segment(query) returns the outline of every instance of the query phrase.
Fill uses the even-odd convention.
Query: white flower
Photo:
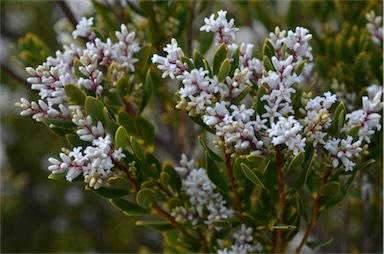
[[[375,44],[380,45],[383,40],[383,36],[382,17],[380,16],[376,16],[374,11],[372,9],[370,12],[366,14],[366,19],[367,19],[369,23],[367,23],[367,29],[371,35],[373,40]]]
[[[219,45],[222,43],[228,44],[230,39],[234,40],[235,38],[235,32],[239,30],[239,29],[234,27],[234,19],[231,19],[229,22],[226,17],[227,11],[225,11],[221,10],[217,12],[217,19],[215,19],[215,15],[213,13],[208,20],[208,18],[203,19],[205,23],[200,29],[200,31],[213,32],[217,34],[217,37],[215,45]]]
[[[267,130],[270,138],[271,136],[273,145],[276,146],[282,144],[287,145],[288,149],[293,151],[293,155],[297,155],[299,151],[304,151],[305,143],[306,138],[302,138],[300,133],[298,134],[303,128],[297,120],[296,121],[292,115],[287,118],[283,117],[279,117],[278,121],[275,123],[271,123],[271,128]]]
[[[93,22],[93,17],[87,19],[84,17],[83,17],[76,27],[76,31],[75,29],[72,34],[74,38],[80,37],[84,37],[89,39],[90,40],[94,39],[95,38],[95,34],[92,30]]]

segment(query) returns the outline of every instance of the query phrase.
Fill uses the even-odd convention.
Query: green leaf
[[[135,120],[131,115],[126,112],[121,110],[121,111],[118,112],[117,116],[117,120],[118,124],[124,126],[129,136],[132,136],[136,138],[139,138],[140,136],[139,132],[138,132]]]
[[[204,57],[199,51],[195,50],[194,51],[194,65],[195,65],[197,69],[202,68],[204,68],[204,64],[203,60],[205,59]]]
[[[249,180],[255,184],[260,185],[261,185],[263,189],[270,190],[276,189],[275,188],[275,187],[269,183],[267,181],[262,173],[256,170],[251,170],[246,164],[242,163],[241,166],[242,169],[245,175]]]
[[[264,55],[263,60],[264,68],[265,66],[266,71],[273,70],[274,70],[273,64],[272,63],[270,59],[269,57],[268,59],[268,57]]]
[[[64,87],[64,89],[65,93],[68,98],[68,99],[72,104],[82,106],[84,105],[86,97],[86,95],[83,90],[80,89],[77,85],[71,84],[66,84]]]
[[[340,102],[340,103],[337,107],[334,112],[334,118],[333,116],[332,126],[330,127],[333,132],[333,136],[338,137],[339,137],[340,131],[340,130],[343,126],[339,124],[344,124],[345,118],[346,110],[344,102]]]
[[[294,225],[278,224],[276,225],[275,225],[269,228],[272,230],[290,230],[295,229],[298,227]]]
[[[188,69],[188,70],[192,70],[195,69],[195,65],[194,64],[191,60],[192,59],[190,59],[185,56],[180,56],[180,59],[182,63],[187,63]]]
[[[214,55],[213,62],[213,74],[216,75],[220,72],[219,71],[221,65],[226,58],[227,51],[226,50],[226,44],[224,43],[222,43],[218,48],[215,53]]]
[[[107,107],[104,107],[103,110],[103,115],[105,120],[107,132],[113,137],[116,131],[119,126],[116,122],[112,116],[113,115],[114,117],[114,113],[110,114]]]
[[[64,173],[51,173],[48,177],[48,179],[53,180],[55,180],[67,182],[66,177],[67,172],[62,172]]]
[[[95,189],[87,185],[86,184],[85,189],[91,191],[95,193],[101,197],[106,199],[117,198],[125,196],[129,194],[130,192],[129,190],[125,189],[119,189],[111,188],[101,187],[95,190]]]
[[[194,122],[204,129],[213,134],[215,134],[215,130],[211,128],[207,125],[205,124],[201,118],[201,116],[190,116],[189,114],[189,118]]]
[[[125,214],[129,216],[134,216],[147,214],[151,213],[149,209],[144,209],[140,207],[133,203],[132,203],[125,199],[121,198],[112,198],[114,199],[110,199],[110,201],[112,204],[113,205],[119,209]]]
[[[299,191],[304,185],[307,181],[307,180],[310,170],[312,164],[313,158],[315,151],[312,144],[309,144],[307,148],[306,148],[304,164],[302,164],[302,168],[298,179],[294,185],[290,192],[290,194],[293,194]],[[298,160],[300,159],[299,157]]]
[[[347,132],[347,135],[353,137],[353,138],[357,137],[359,131],[362,126],[361,124],[358,124],[354,126]]]
[[[329,198],[327,197],[323,197],[321,200],[322,205],[321,206],[320,211],[322,211],[331,207],[343,200],[346,195],[348,192],[349,188],[353,181],[358,171],[354,171],[354,172],[343,185],[340,190],[337,194]]]
[[[104,107],[103,103],[94,97],[90,96],[87,96],[85,102],[85,109],[86,113],[92,117],[92,121],[93,125],[97,125],[99,121],[105,126],[105,121],[103,113],[103,109]]]
[[[147,188],[143,188],[137,193],[136,197],[136,201],[139,206],[145,209],[149,209],[154,202],[155,202],[157,198],[157,194],[154,190]]]
[[[84,148],[91,145],[91,143],[86,141],[81,140],[78,135],[74,134],[66,134],[65,137],[68,143],[73,147],[78,147],[80,146]]]
[[[370,165],[376,162],[375,161],[374,159],[370,159],[364,162],[360,163],[359,163],[355,166],[354,171],[356,172],[362,169],[366,168]]]
[[[333,238],[330,239],[321,241],[310,241],[305,244],[311,249],[314,250],[320,249],[319,248],[329,244],[333,241]]]
[[[321,195],[330,197],[338,194],[340,190],[340,183],[338,182],[333,181],[325,184],[322,188],[320,192]]]
[[[139,160],[142,160],[143,156],[143,152],[141,146],[137,140],[132,136],[130,138],[130,143],[133,151],[136,156]]]
[[[171,178],[170,179],[170,184],[173,190],[177,192],[180,192],[182,181],[180,176],[171,164],[167,163],[164,163],[162,166],[162,172],[165,172],[169,174]]]
[[[43,121],[48,125],[54,125],[55,127],[67,129],[71,129],[77,126],[71,121],[73,120],[67,120],[52,118],[43,118]]]
[[[140,116],[136,118],[136,123],[139,128],[140,128],[142,136],[144,140],[147,145],[148,150],[153,151],[155,143],[155,128],[153,124],[144,118]]]
[[[226,58],[222,63],[220,66],[218,74],[218,80],[219,82],[223,82],[229,73],[230,71],[230,63],[228,58]]]
[[[231,68],[229,73],[229,77],[230,76],[232,77],[234,74],[235,70],[239,68],[240,56],[240,47],[238,47],[234,52],[232,55]]]
[[[68,182],[66,179],[67,172],[62,172],[64,173],[60,173],[54,174],[56,173],[51,173],[48,177],[48,179],[53,180],[57,180],[61,181]],[[74,182],[83,181],[84,177],[80,174],[79,176],[72,180],[72,182]]]
[[[127,132],[123,126],[119,126],[115,134],[115,149],[119,149],[120,148],[125,149],[126,145],[127,145],[127,141],[129,137]]]
[[[161,231],[165,231],[169,230],[174,229],[174,227],[170,222],[166,221],[137,221],[136,224],[138,226],[144,226],[156,229]]]
[[[153,83],[151,75],[151,72],[149,68],[146,75],[145,87],[142,100],[140,107],[139,113],[140,112],[142,112],[147,104],[152,94],[153,90]]]
[[[304,60],[303,60],[298,64],[296,66],[294,70],[294,74],[295,73],[299,76],[301,73],[307,61],[306,59]]]
[[[152,46],[151,44],[146,44],[142,46],[139,51],[134,54],[134,57],[140,60],[138,61],[140,62],[136,63],[136,69],[140,70],[144,68],[148,63],[148,60],[151,54],[151,50]]]
[[[264,42],[262,50],[262,55],[268,57],[266,58],[270,58],[275,55],[275,51],[273,46],[267,37],[264,41]]]
[[[121,77],[116,83],[116,88],[117,94],[118,94],[120,98],[122,98],[126,96],[131,94],[133,89],[133,87],[129,82],[127,78],[123,77]]]
[[[95,0],[92,0],[92,5],[97,14],[99,14],[102,18],[105,24],[113,31],[117,31],[119,30],[119,26],[117,22],[111,18],[113,16],[109,14],[111,14],[112,10],[105,5]]]
[[[266,105],[266,101],[263,101],[261,100],[262,96],[268,94],[267,90],[263,87],[265,86],[260,86],[257,92],[256,103],[257,114],[262,115],[266,111],[264,107]]]
[[[277,189],[278,181],[278,170],[275,162],[271,161],[269,161],[264,170],[264,176],[266,180],[267,181],[271,184],[269,185],[275,186],[276,190]]]
[[[303,164],[305,157],[304,153],[302,152],[299,153],[299,154],[294,157],[293,157],[288,166],[287,171],[288,173],[291,169],[292,170],[299,167]]]
[[[205,152],[205,156],[206,164],[207,174],[209,178],[217,187],[225,192],[229,191],[228,190],[228,187],[223,177],[223,173],[219,169],[213,160],[209,157],[208,152]]]
[[[206,144],[201,136],[198,137],[198,138],[205,151],[206,151],[209,157],[214,160],[219,162],[223,162],[224,160],[218,155],[208,147],[208,145]]]

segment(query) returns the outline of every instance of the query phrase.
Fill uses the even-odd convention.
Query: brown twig
[[[321,197],[320,192],[324,185],[326,184],[331,173],[331,167],[328,167],[324,175],[323,179],[319,188],[319,192],[315,198],[314,202],[314,206],[312,210],[312,213],[305,232],[303,237],[299,245],[296,249],[296,254],[300,253],[302,248],[307,241],[312,229],[314,226],[320,213],[320,207]]]
[[[279,203],[277,216],[278,218],[278,224],[283,224],[284,222],[283,216],[286,200],[285,192],[285,188],[284,175],[282,171],[283,163],[283,158],[281,154],[280,148],[277,146],[275,147],[276,153],[276,160],[278,179],[278,183]],[[277,253],[281,253],[284,251],[283,246],[283,234],[282,236],[283,231],[281,230],[277,230],[275,234],[274,241],[274,252]]]

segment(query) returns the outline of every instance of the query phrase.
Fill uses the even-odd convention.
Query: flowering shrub
[[[368,85],[361,98],[361,107],[355,108],[334,89],[312,96],[314,64],[311,43],[313,36],[308,29],[300,26],[288,31],[276,27],[259,50],[251,43],[234,44],[238,30],[233,19],[228,20],[226,11],[221,10],[204,20],[199,32],[214,34],[213,57],[209,58],[196,49],[190,56],[183,50],[176,39],[171,39],[161,52],[155,52],[151,44],[140,44],[124,24],[115,34],[115,39],[103,37],[94,25],[94,18],[83,18],[72,33],[73,42],[37,67],[27,67],[31,89],[39,91],[40,99],[36,102],[23,98],[16,105],[22,108],[21,115],[30,115],[37,121],[42,122],[57,134],[67,140],[71,148],[63,148],[58,157],[49,158],[50,179],[85,182],[85,188],[96,193],[129,216],[135,216],[155,213],[153,220],[138,220],[137,224],[151,227],[162,231],[168,252],[216,252],[221,253],[284,252],[287,244],[299,231],[302,217],[307,223],[302,238],[295,250],[299,253],[305,244],[315,249],[331,241],[310,242],[308,238],[320,214],[344,199],[357,173],[376,162],[368,157],[372,136],[381,129],[381,117],[383,88],[374,82]],[[167,162],[155,154],[162,131],[150,109],[152,100],[159,100],[156,96],[160,85],[169,79],[178,84],[176,109],[187,112],[188,117],[204,132],[199,135],[200,146],[198,156],[204,156],[204,166],[182,154],[180,162]],[[370,12],[367,16],[367,29],[374,44],[382,45],[381,18]],[[308,215],[306,211],[304,198],[311,202],[312,210]],[[311,196],[301,195],[306,188]]]

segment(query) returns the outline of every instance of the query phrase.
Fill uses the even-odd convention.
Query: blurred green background
[[[60,1],[5,1],[1,0],[1,88],[0,93],[1,131],[0,156],[1,178],[1,253],[51,252],[107,252],[111,253],[124,252],[161,252],[161,233],[141,227],[135,226],[135,218],[127,217],[104,200],[85,190],[81,183],[65,183],[48,180],[47,158],[58,154],[61,147],[66,146],[65,142],[57,137],[41,124],[27,117],[19,117],[19,109],[13,105],[22,97],[32,100],[38,98],[36,93],[31,91],[26,80],[27,75],[21,63],[15,56],[15,51],[10,45],[17,45],[17,41],[28,32],[36,33],[52,52],[62,49],[54,30],[55,22],[66,16]],[[231,16],[235,17],[236,26],[249,26],[244,37],[254,40],[255,48],[260,48],[265,37],[277,25],[285,29],[293,29],[298,25],[319,30],[314,21],[321,25],[326,24],[337,32],[342,28],[341,22],[365,26],[365,11],[371,8],[381,15],[382,1],[312,1],[308,2],[270,1],[216,1],[208,4],[199,15],[203,17],[219,9],[228,9]],[[363,253],[372,252],[379,253],[383,251],[382,158],[367,176],[361,175],[352,189],[352,196],[322,215],[314,234],[319,238],[334,236],[334,242],[322,249],[321,252],[348,252]],[[92,14],[91,3],[85,0],[67,1],[72,8],[76,19],[80,19],[82,10]],[[322,45],[317,45],[322,36],[315,34],[313,42],[315,62],[325,58],[328,64],[334,61],[327,53]],[[382,156],[382,131],[377,137],[376,158]],[[320,83],[329,87],[332,76],[322,76],[320,69]],[[194,21],[192,30],[196,32],[203,23],[203,19]],[[163,45],[171,39],[173,34],[169,34],[157,45]],[[362,197],[362,187],[365,182],[364,188],[368,189],[369,197]],[[114,1],[99,1],[104,4],[112,5]],[[179,2],[180,5],[190,6],[188,2]],[[329,38],[335,34],[328,33]]]

